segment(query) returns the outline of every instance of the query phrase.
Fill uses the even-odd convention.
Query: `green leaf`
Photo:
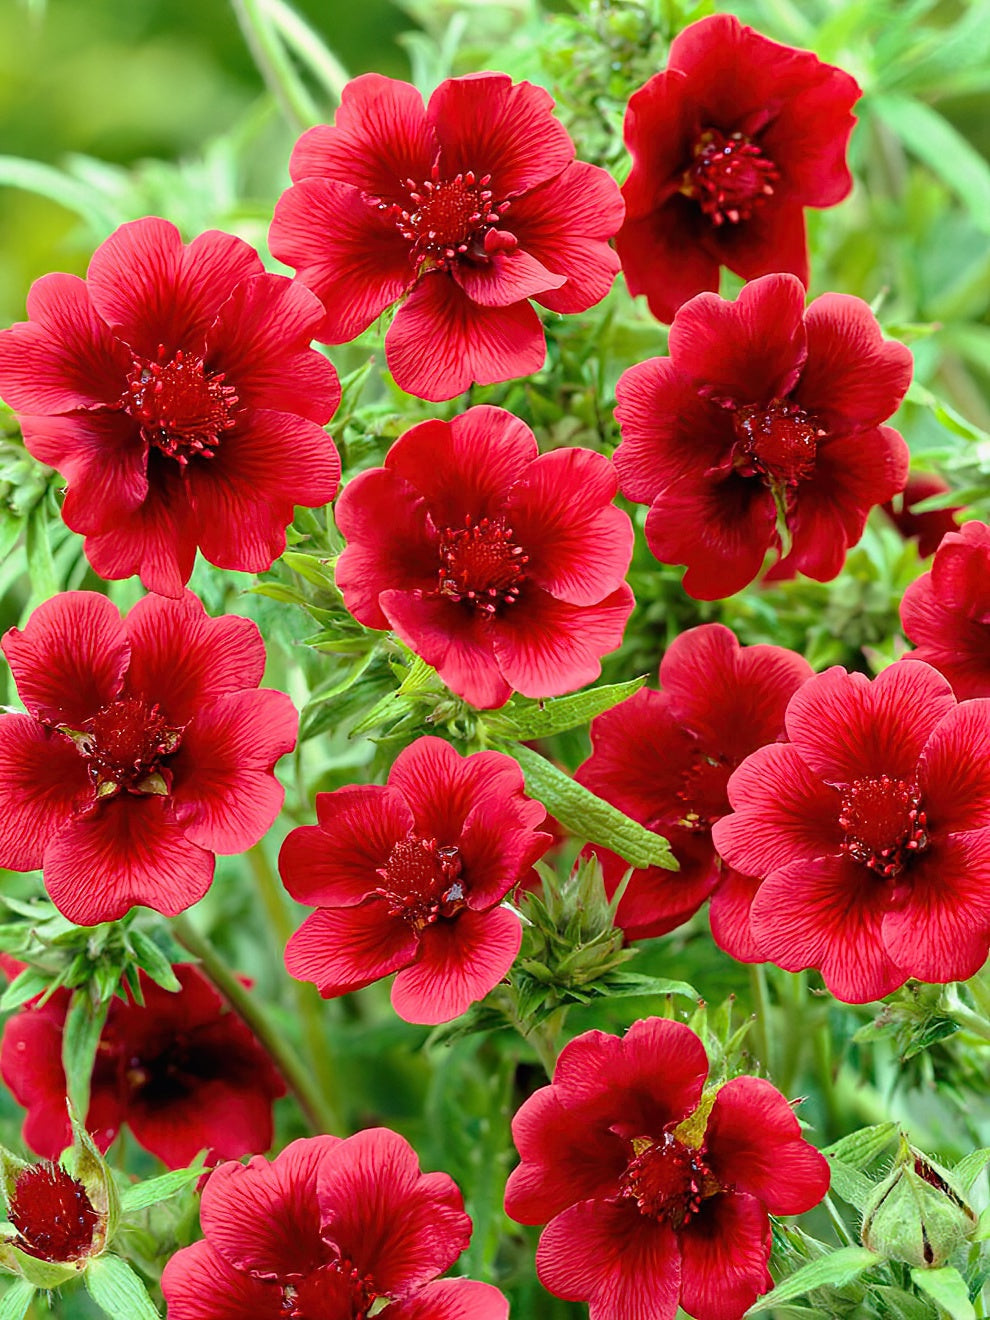
[[[37,605],[59,593],[60,587],[52,556],[49,538],[49,531],[44,502],[39,502],[31,512],[27,520],[26,548],[27,564],[32,590],[32,603]]]
[[[0,1011],[8,1011],[19,1007],[31,999],[44,992],[49,988],[52,977],[34,968],[28,967],[15,977],[0,998]]]
[[[10,1284],[0,1300],[0,1320],[22,1320],[26,1313],[35,1295],[36,1290],[34,1285],[23,1279],[18,1279]]]
[[[540,702],[518,699],[483,720],[491,736],[527,740],[549,736],[588,724],[593,718],[634,695],[646,683],[646,675],[623,683],[602,686],[568,696]]]
[[[521,744],[503,744],[500,749],[516,759],[523,771],[527,792],[542,802],[563,826],[578,837],[608,848],[637,868],[657,866],[670,870],[679,869],[666,839],[650,831],[586,789],[539,754]]]
[[[827,1256],[809,1262],[784,1279],[770,1292],[756,1302],[745,1314],[749,1316],[770,1310],[784,1302],[792,1300],[823,1286],[840,1287],[851,1282],[866,1270],[879,1263],[883,1258],[863,1247],[847,1246],[838,1249]]]
[[[854,1132],[825,1148],[821,1151],[830,1161],[834,1158],[855,1169],[862,1170],[872,1163],[892,1142],[898,1136],[899,1126],[896,1122],[886,1122],[867,1127]]]
[[[171,1197],[198,1179],[204,1171],[205,1161],[201,1158],[189,1168],[173,1171],[128,1187],[121,1192],[121,1214],[128,1214],[144,1209]]]
[[[0,185],[16,188],[46,197],[85,219],[97,235],[104,236],[114,229],[125,217],[108,208],[99,192],[55,168],[32,160],[0,155]]]
[[[606,976],[601,984],[601,992],[608,997],[621,997],[645,995],[661,997],[671,995],[676,995],[697,1000],[699,995],[696,989],[687,982],[628,972],[618,972]]]
[[[967,1191],[978,1176],[990,1161],[990,1148],[982,1148],[971,1153],[954,1166],[950,1171],[954,1180],[962,1191]]]
[[[959,1271],[949,1265],[937,1269],[911,1268],[911,1278],[916,1287],[933,1299],[953,1320],[976,1320],[976,1312],[969,1298],[967,1286]]]
[[[873,1195],[876,1184],[864,1175],[851,1166],[830,1156],[828,1160],[831,1172],[831,1189],[843,1200],[862,1212]]]
[[[181,984],[176,976],[168,959],[159,947],[150,937],[140,930],[132,929],[129,933],[129,941],[137,965],[158,985],[165,990],[176,992],[181,989]]]
[[[152,1302],[141,1279],[123,1259],[112,1255],[107,1255],[93,1261],[89,1266],[85,1275],[87,1289],[95,1302],[113,1320],[161,1320],[159,1312]]]
[[[86,988],[73,992],[66,1018],[62,1044],[62,1059],[66,1080],[68,1097],[77,1113],[84,1115],[88,1112],[91,1077],[97,1049],[110,1005],[109,999],[95,1007]]]

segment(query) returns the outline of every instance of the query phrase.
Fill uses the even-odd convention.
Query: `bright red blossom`
[[[349,610],[365,626],[392,630],[431,666],[454,692],[481,709],[501,706],[515,690],[530,697],[552,697],[589,683],[600,674],[600,656],[618,647],[635,600],[623,580],[632,555],[633,531],[629,517],[612,505],[618,483],[611,463],[589,449],[560,449],[540,456],[533,434],[525,424],[501,409],[479,405],[447,422],[430,420],[407,431],[388,451],[384,467],[362,473],[349,482],[336,505],[337,522],[349,544],[337,562],[337,582]]]
[[[24,630],[8,630],[1,643],[27,714],[0,713],[0,865],[15,870],[42,868],[49,896],[67,918],[83,926],[117,919],[139,902],[173,916],[201,898],[212,881],[215,853],[239,853],[258,841],[278,814],[284,794],[272,770],[277,759],[295,746],[297,715],[287,695],[258,689],[266,654],[256,625],[239,617],[211,619],[191,592],[176,600],[147,595],[123,619],[106,597],[87,591],[60,594],[34,611]]]
[[[900,612],[905,635],[916,646],[913,656],[934,666],[948,679],[958,700],[990,696],[990,526],[974,521],[942,537],[929,572],[916,579],[905,591]]]
[[[86,1125],[100,1149],[106,1151],[125,1122],[138,1143],[172,1168],[185,1167],[205,1148],[214,1162],[268,1149],[272,1140],[272,1101],[286,1092],[284,1083],[244,1023],[225,1007],[218,993],[195,967],[181,964],[174,969],[182,987],[178,992],[165,991],[141,973],[144,1005],[113,999],[98,1048]],[[0,1049],[0,1073],[18,1103],[28,1109],[23,1131],[24,1142],[38,1154],[54,1159],[71,1141],[62,1058],[62,1037],[70,992],[61,988],[43,1004],[30,1003],[7,1020]]]
[[[62,515],[70,528],[85,535],[85,553],[99,576],[115,580],[138,572],[147,589],[176,597],[190,576],[197,546],[212,564],[256,573],[269,567],[285,547],[285,529],[296,505],[320,506],[334,497],[340,474],[339,456],[323,428],[339,402],[340,388],[333,366],[309,345],[323,315],[319,302],[307,289],[284,277],[266,273],[256,252],[239,238],[212,230],[184,247],[173,224],[148,217],[122,226],[95,251],[85,281],[66,274],[49,274],[34,284],[28,298],[28,320],[0,333],[0,394],[18,414],[26,446],[35,457],[57,469],[69,482]]]
[[[734,811],[713,826],[714,844],[728,864],[760,880],[750,911],[751,932],[763,957],[789,970],[817,967],[834,995],[850,1003],[878,999],[912,978],[934,983],[968,979],[981,967],[990,949],[990,700],[956,702],[947,681],[928,665],[909,658],[887,668],[873,681],[837,666],[811,679],[792,697],[784,720],[789,741],[764,747],[746,759],[729,781],[728,792]]]
[[[526,1100],[513,1121],[513,1135],[523,1163],[511,1174],[506,1191],[506,1212],[521,1223],[549,1223],[540,1240],[536,1261],[540,1281],[557,1297],[590,1303],[590,1320],[672,1320],[679,1306],[697,1320],[736,1320],[773,1283],[767,1268],[770,1251],[769,1214],[798,1214],[819,1203],[829,1186],[827,1161],[801,1137],[800,1125],[786,1099],[766,1080],[736,1076],[713,1093],[705,1091],[708,1062],[700,1039],[684,1024],[654,1018],[634,1023],[623,1039],[598,1031],[585,1032],[567,1045],[558,1059],[552,1084]]]
[[[630,98],[623,131],[634,165],[622,190],[627,217],[615,241],[631,294],[646,294],[652,313],[669,323],[680,305],[702,291],[718,291],[721,265],[748,280],[775,272],[789,272],[808,285],[804,207],[829,207],[844,199],[853,185],[844,156],[855,118],[850,112],[861,92],[853,78],[810,53],[773,42],[724,13],[691,24],[672,41],[667,70],[657,74]]]
[[[904,488],[909,454],[899,433],[880,424],[896,410],[911,380],[912,354],[901,344],[883,340],[876,319],[862,300],[838,293],[822,295],[805,310],[803,287],[792,275],[770,275],[746,285],[734,304],[704,292],[680,308],[669,333],[669,357],[652,359],[628,369],[618,381],[616,415],[624,438],[615,455],[623,495],[652,506],[645,525],[649,548],[661,562],[687,564],[683,588],[698,599],[720,599],[742,588],[758,574],[770,549],[785,553],[767,577],[787,577],[798,571],[824,582],[840,572],[847,548],[860,538],[869,510]]]
[[[805,659],[784,648],[762,645],[741,647],[729,629],[719,624],[708,624],[683,632],[666,651],[659,672],[661,691],[643,690],[591,722],[592,754],[574,775],[578,782],[670,841],[680,868],[676,873],[655,867],[633,871],[618,907],[615,920],[631,940],[661,935],[684,923],[710,895],[712,932],[719,945],[740,960],[760,959],[749,930],[748,913],[754,882],[722,865],[710,838],[713,823],[731,810],[725,788],[731,773],[750,752],[783,736],[784,711],[791,696],[813,671]],[[607,889],[611,896],[628,871],[628,863],[608,851],[596,849],[602,858]]]
[[[323,298],[327,315],[318,337],[331,344],[351,340],[395,302],[403,299],[385,338],[386,360],[398,386],[424,399],[447,400],[475,383],[491,384],[538,371],[545,357],[544,331],[530,299],[555,312],[582,312],[606,296],[619,266],[608,242],[622,222],[623,206],[617,185],[604,170],[575,160],[573,142],[552,113],[553,102],[545,91],[526,82],[515,84],[503,73],[483,73],[441,82],[426,106],[412,85],[375,74],[362,75],[345,87],[333,127],[313,127],[297,142],[289,164],[293,184],[277,204],[270,234],[271,251]]]
[[[206,1239],[180,1251],[167,1263],[162,1282],[171,1320],[331,1320],[365,1320],[371,1311],[382,1320],[507,1320],[508,1302],[495,1287],[461,1278],[437,1280],[469,1244],[472,1228],[457,1187],[445,1173],[421,1174],[414,1150],[396,1133],[381,1128],[364,1131],[343,1141],[326,1135],[293,1142],[271,1163],[258,1156],[245,1165],[225,1163],[210,1176],[202,1195],[201,1220]]]
[[[319,825],[294,829],[284,843],[278,862],[283,881],[293,898],[318,907],[287,944],[285,965],[295,978],[314,981],[325,998],[345,993],[399,971],[392,989],[392,1005],[405,1020],[431,1024],[453,1019],[492,989],[511,967],[521,944],[521,922],[501,901],[552,843],[550,835],[535,831],[545,815],[544,807],[524,796],[522,772],[510,757],[491,751],[462,757],[440,738],[422,737],[398,755],[385,786],[352,786],[316,796]]]

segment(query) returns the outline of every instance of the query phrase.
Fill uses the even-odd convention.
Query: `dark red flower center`
[[[462,865],[459,849],[452,845],[440,845],[436,839],[412,834],[394,844],[385,865],[377,871],[383,882],[378,892],[384,896],[389,906],[389,915],[404,917],[418,932],[442,918],[452,917],[466,906],[465,889],[461,879]]]
[[[915,785],[904,780],[882,776],[859,779],[846,787],[842,793],[839,823],[845,833],[843,848],[852,858],[886,878],[893,878],[900,874],[912,859],[927,848],[929,842],[926,813],[921,809],[920,795]]]
[[[709,830],[712,824],[730,811],[726,785],[736,765],[728,759],[721,756],[714,758],[699,751],[681,777],[681,785],[675,796],[685,807],[682,817],[678,823],[683,828],[699,832]]]
[[[411,259],[418,268],[424,263],[446,269],[463,257],[486,258],[485,235],[499,221],[509,202],[495,203],[489,184],[492,176],[468,171],[449,179],[440,178],[440,165],[434,165],[430,179],[419,183],[412,179],[404,181],[408,196],[405,203],[377,201],[378,209],[395,224],[402,236],[412,245]]]
[[[694,144],[692,161],[683,177],[680,191],[696,201],[715,227],[728,222],[734,224],[750,219],[754,209],[772,195],[780,174],[773,162],[765,156],[761,148],[740,132],[725,134],[714,128],[708,128],[701,133]]]
[[[123,402],[124,410],[140,424],[146,441],[185,467],[194,456],[212,457],[220,442],[222,434],[235,425],[234,411],[239,399],[233,387],[224,383],[225,373],[207,371],[203,358],[177,350],[170,359],[163,345],[156,361],[135,357]]]
[[[82,1183],[73,1178],[58,1164],[42,1163],[27,1168],[18,1175],[9,1206],[9,1216],[20,1237],[14,1244],[27,1254],[48,1262],[70,1262],[86,1256],[92,1250],[94,1233],[100,1219]]]
[[[758,404],[741,407],[733,411],[733,424],[738,439],[733,454],[735,467],[742,476],[759,476],[771,487],[792,488],[814,472],[818,441],[826,434],[803,409],[791,402],[775,400],[767,405]]]
[[[87,763],[87,769],[96,789],[97,798],[110,797],[123,790],[133,793],[165,795],[171,791],[171,778],[166,761],[179,747],[183,730],[170,726],[156,705],[150,705],[139,698],[123,697],[101,709],[77,730],[61,726],[59,730],[71,739]]]
[[[441,562],[438,585],[438,594],[456,602],[463,602],[489,618],[495,615],[501,606],[514,604],[518,598],[529,558],[513,540],[513,530],[502,515],[476,521],[468,514],[463,528],[446,528],[441,535],[439,550]]]
[[[349,1260],[338,1259],[320,1268],[293,1285],[283,1288],[283,1309],[286,1320],[363,1320],[379,1296],[371,1275],[361,1275]]]
[[[703,1151],[690,1148],[668,1131],[658,1140],[648,1137],[633,1138],[632,1143],[634,1155],[620,1179],[621,1195],[634,1199],[642,1214],[667,1223],[674,1229],[684,1227],[700,1208],[703,1198],[715,1189],[711,1172],[703,1157]]]

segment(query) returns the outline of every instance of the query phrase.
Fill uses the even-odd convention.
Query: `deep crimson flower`
[[[916,473],[910,475],[902,495],[882,505],[883,511],[895,525],[905,539],[917,539],[919,556],[926,558],[935,552],[945,534],[960,529],[955,515],[961,511],[960,506],[952,506],[920,513],[914,513],[915,506],[935,495],[947,493],[951,488],[942,478],[932,473]]]
[[[653,1018],[634,1023],[623,1039],[598,1031],[587,1032],[567,1044],[557,1061],[552,1084],[530,1096],[513,1119],[513,1135],[523,1163],[508,1178],[506,1212],[521,1223],[548,1223],[536,1253],[537,1272],[544,1285],[559,1298],[590,1302],[590,1320],[672,1320],[679,1306],[697,1320],[736,1320],[773,1282],[766,1266],[771,1252],[768,1214],[799,1214],[819,1203],[829,1187],[828,1162],[803,1139],[798,1121],[786,1099],[766,1080],[740,1076],[706,1093],[708,1061],[700,1039],[681,1022]]]
[[[367,328],[382,312],[403,298],[385,338],[386,361],[399,387],[428,400],[449,399],[474,383],[491,384],[538,371],[545,357],[544,331],[530,299],[557,313],[582,312],[601,300],[612,285],[619,261],[607,244],[622,222],[623,206],[617,185],[603,169],[574,160],[574,144],[552,113],[553,101],[543,89],[496,72],[442,81],[425,108],[419,92],[407,83],[371,73],[351,81],[344,90],[334,125],[311,128],[296,144],[289,164],[293,185],[277,203],[269,237],[271,250],[325,301],[326,318],[318,337],[329,343],[346,342]]]
[[[326,998],[349,992],[397,971],[391,1002],[401,1018],[430,1025],[453,1019],[489,992],[510,969],[521,944],[521,925],[515,913],[499,904],[551,844],[551,836],[535,830],[546,814],[542,805],[524,796],[522,771],[509,756],[487,751],[463,757],[439,738],[423,737],[399,753],[384,786],[349,786],[315,797],[319,825],[295,828],[286,838],[278,862],[283,881],[292,897],[318,908],[287,943],[286,967],[297,979],[314,981]]]
[[[514,690],[537,699],[566,693],[600,675],[600,656],[618,647],[635,600],[624,579],[632,554],[633,532],[629,517],[611,504],[618,486],[614,468],[602,455],[579,447],[540,454],[530,428],[505,410],[479,405],[447,422],[436,420],[418,424],[399,438],[387,454],[384,467],[361,473],[348,484],[336,504],[337,524],[349,543],[337,563],[337,582],[349,610],[366,627],[390,629],[435,669],[453,691],[479,708],[504,705]]]
[[[853,77],[807,52],[772,42],[728,14],[718,14],[689,25],[672,43],[666,72],[658,73],[630,98],[623,133],[634,164],[623,189],[627,217],[615,241],[631,294],[645,293],[654,316],[669,323],[678,307],[701,291],[718,291],[721,265],[747,280],[778,271],[792,273],[806,286],[809,272],[803,208],[835,206],[853,186],[844,158],[860,90]]]
[[[990,949],[990,700],[957,703],[946,680],[928,665],[909,658],[886,668],[875,680],[835,667],[805,682],[790,701],[784,721],[789,742],[765,746],[746,759],[729,781],[728,794],[735,812],[713,826],[714,844],[727,863],[761,880],[750,911],[751,930],[764,957],[789,970],[818,967],[833,994],[849,1003],[878,999],[913,977],[930,983],[967,979],[981,967]]]
[[[245,1024],[229,1010],[205,977],[192,965],[178,965],[174,969],[183,989],[175,993],[164,990],[140,973],[144,1005],[113,999],[96,1056],[86,1127],[101,1150],[107,1149],[125,1122],[139,1144],[173,1168],[186,1167],[200,1150],[208,1150],[213,1161],[267,1150],[272,1141],[272,1101],[286,1092],[283,1081]],[[18,1103],[28,1110],[22,1133],[25,1143],[38,1154],[54,1159],[71,1141],[62,1058],[62,1037],[70,992],[60,988],[45,1004],[31,1003],[7,1020],[0,1049],[0,1073]]]
[[[294,1141],[271,1163],[257,1156],[245,1166],[229,1162],[211,1173],[202,1196],[201,1220],[206,1239],[179,1251],[167,1263],[162,1280],[170,1320],[331,1320],[365,1320],[371,1310],[382,1320],[507,1320],[508,1302],[496,1288],[464,1278],[437,1280],[469,1244],[472,1226],[455,1183],[444,1173],[421,1174],[415,1152],[404,1139],[386,1128],[365,1130],[343,1141],[327,1135]]]
[[[732,632],[721,624],[707,624],[684,632],[668,647],[659,669],[661,691],[644,689],[591,722],[592,754],[574,775],[577,780],[633,818],[668,839],[681,869],[675,873],[655,867],[633,871],[618,907],[615,920],[631,940],[661,935],[684,923],[710,895],[712,932],[718,944],[739,960],[760,960],[749,930],[748,912],[755,882],[722,865],[711,841],[711,824],[731,810],[725,788],[732,772],[751,751],[783,737],[784,711],[791,696],[813,672],[806,659],[784,648],[766,645],[741,647]],[[628,863],[608,851],[596,849],[602,860],[607,891],[611,897],[628,870]]]
[[[323,428],[339,402],[340,388],[333,366],[309,344],[323,316],[319,301],[295,281],[264,272],[258,253],[237,237],[211,230],[184,247],[173,224],[150,217],[123,225],[95,251],[85,281],[67,274],[50,274],[35,283],[28,297],[28,320],[0,333],[0,394],[18,414],[27,448],[35,457],[57,469],[69,482],[62,515],[70,528],[85,535],[86,556],[99,576],[115,580],[138,572],[147,589],[175,597],[190,576],[197,546],[210,561],[225,569],[266,570],[285,547],[285,529],[296,505],[319,506],[334,498],[340,474],[339,456]]]
[[[990,526],[974,521],[942,537],[930,570],[906,588],[900,612],[905,635],[917,647],[911,656],[934,666],[948,679],[958,700],[990,696]]]
[[[669,333],[669,357],[651,359],[626,370],[618,382],[616,415],[624,438],[614,457],[624,495],[652,506],[646,522],[647,542],[660,562],[687,564],[683,588],[697,599],[716,599],[732,594],[758,575],[767,552],[790,540],[791,548],[767,576],[787,577],[797,570],[823,582],[840,572],[847,548],[860,538],[870,508],[902,490],[908,473],[908,450],[898,432],[880,424],[896,410],[911,380],[912,358],[906,346],[884,340],[867,303],[848,295],[824,294],[804,310],[804,289],[792,275],[771,275],[745,286],[734,304],[704,292],[680,308]]]
[[[287,695],[257,688],[265,666],[265,649],[256,625],[241,617],[210,618],[191,592],[176,600],[147,595],[122,619],[107,597],[87,591],[58,595],[36,609],[23,630],[9,629],[1,643],[27,714],[0,713],[0,866],[22,871],[42,868],[49,896],[66,918],[83,926],[117,919],[139,902],[171,917],[200,899],[212,883],[215,853],[239,853],[258,841],[277,816],[284,793],[273,772],[275,761],[295,746],[297,714]]]

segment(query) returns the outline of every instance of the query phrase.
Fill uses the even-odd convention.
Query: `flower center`
[[[77,729],[59,726],[59,731],[71,739],[84,759],[98,799],[113,796],[123,789],[131,793],[166,795],[171,791],[171,776],[165,761],[180,747],[182,730],[170,726],[155,704],[151,706],[139,698],[124,697],[104,707]]]
[[[723,757],[713,758],[698,752],[689,768],[681,776],[681,786],[676,793],[677,800],[685,805],[683,816],[677,823],[684,829],[700,832],[709,830],[714,822],[729,812],[730,808],[728,801],[726,785],[735,767],[734,763]]]
[[[924,851],[928,846],[927,821],[916,786],[903,780],[880,776],[860,779],[847,786],[842,795],[839,822],[846,835],[843,846],[848,855],[885,878],[897,877],[913,857]]]
[[[764,155],[762,149],[741,133],[724,134],[718,129],[710,128],[703,131],[694,144],[692,162],[684,174],[680,191],[697,202],[703,212],[717,228],[727,221],[733,224],[750,219],[755,208],[774,192],[774,185],[781,177],[773,162]]]
[[[620,1179],[621,1194],[635,1200],[641,1212],[654,1219],[667,1222],[674,1229],[683,1227],[700,1208],[703,1197],[711,1191],[705,1184],[713,1182],[711,1171],[703,1159],[702,1151],[688,1147],[669,1132],[665,1132],[659,1141],[646,1137],[633,1138],[632,1143],[634,1155]]]
[[[82,1258],[92,1250],[94,1233],[100,1218],[83,1185],[57,1164],[43,1163],[28,1167],[18,1175],[9,1207],[10,1220],[20,1236],[14,1244],[27,1254],[48,1262],[67,1262]]]
[[[484,238],[487,231],[499,222],[501,213],[508,209],[509,203],[495,204],[489,186],[491,175],[478,176],[472,171],[457,174],[453,179],[440,179],[439,166],[434,166],[430,179],[419,183],[412,179],[404,181],[409,198],[406,204],[377,201],[378,209],[395,224],[401,234],[412,246],[411,260],[418,266],[425,262],[443,268],[469,254],[479,258],[485,258]]]
[[[233,387],[224,383],[224,373],[207,372],[202,357],[185,354],[180,348],[170,360],[162,345],[156,361],[135,357],[122,404],[125,411],[140,424],[145,439],[184,468],[194,456],[212,457],[220,442],[221,435],[236,424],[232,414],[239,399]]]
[[[776,399],[768,405],[749,405],[736,409],[732,415],[737,441],[733,454],[736,470],[743,476],[759,476],[771,487],[792,488],[811,475],[814,470],[818,441],[827,433],[816,425],[807,412],[795,404]]]
[[[513,531],[502,516],[475,522],[469,514],[462,529],[447,528],[442,532],[439,549],[441,561],[438,584],[438,594],[456,602],[465,602],[475,610],[490,618],[495,615],[501,605],[512,605],[518,599],[529,557],[512,539]]]
[[[452,917],[466,906],[465,888],[461,881],[462,864],[459,849],[451,845],[439,845],[436,839],[411,834],[395,843],[384,866],[376,872],[384,882],[377,892],[383,895],[389,904],[389,915],[403,917],[419,932],[442,917]]]
[[[294,1285],[286,1286],[283,1293],[283,1307],[286,1320],[326,1320],[331,1317],[335,1320],[363,1320],[378,1297],[373,1278],[369,1275],[361,1275],[349,1260],[338,1259],[314,1271]]]

